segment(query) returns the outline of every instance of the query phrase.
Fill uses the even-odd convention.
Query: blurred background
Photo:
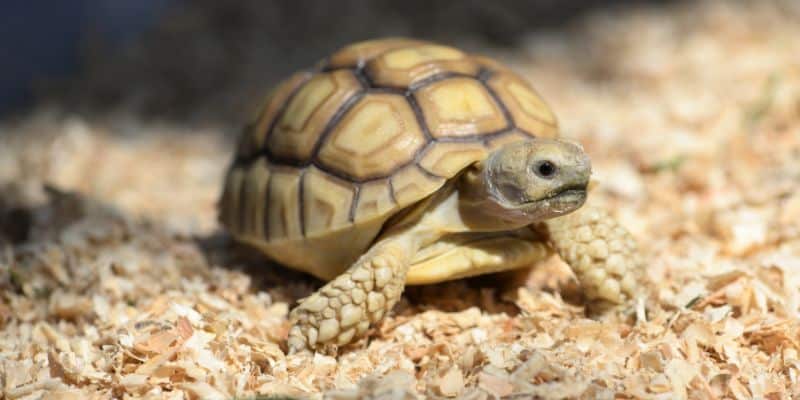
[[[22,115],[37,105],[56,105],[59,109],[84,114],[99,114],[123,110],[150,117],[184,121],[236,122],[241,118],[249,101],[293,70],[309,66],[334,49],[350,42],[381,36],[398,35],[439,40],[468,49],[512,49],[530,34],[568,25],[584,14],[600,9],[631,8],[643,3],[666,3],[662,1],[556,0],[456,1],[405,0],[275,1],[243,0],[222,2],[213,0],[75,0],[67,2],[50,0],[23,1],[7,0],[0,16],[0,112],[0,119]]]

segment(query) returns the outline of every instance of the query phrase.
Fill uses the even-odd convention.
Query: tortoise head
[[[481,214],[483,219],[489,218],[495,220],[487,223],[499,229],[506,229],[524,226],[538,221],[563,215],[576,210],[584,204],[587,196],[587,188],[591,173],[590,159],[579,145],[562,140],[537,138],[531,140],[510,143],[495,150],[470,173],[465,174],[464,201],[464,210],[471,214]]]

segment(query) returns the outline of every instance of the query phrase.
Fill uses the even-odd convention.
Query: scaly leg
[[[585,206],[580,209],[564,216],[544,221],[538,225],[549,237],[550,242],[563,260],[570,265],[584,289],[587,297],[592,300],[603,300],[618,304],[635,295],[637,282],[636,277],[641,265],[637,245],[631,234],[605,211],[594,207]]]
[[[347,270],[301,302],[291,313],[290,318],[293,325],[289,334],[288,343],[290,354],[308,350],[317,350],[328,353],[335,353],[338,346],[349,343],[356,337],[364,334],[372,323],[379,321],[399,300],[403,291],[410,261],[416,250],[413,238],[403,235],[383,240],[374,246]]]

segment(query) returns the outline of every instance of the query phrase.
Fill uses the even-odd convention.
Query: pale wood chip
[[[512,382],[507,378],[500,377],[483,372],[481,372],[478,377],[478,386],[490,394],[497,397],[504,397],[512,394],[514,388]]]
[[[178,387],[191,393],[198,398],[212,400],[225,400],[230,398],[230,395],[220,391],[216,388],[205,382],[186,382],[178,385]]]
[[[13,400],[25,397],[35,392],[43,390],[47,391],[63,389],[65,385],[58,379],[43,379],[45,380],[40,380],[5,390],[5,397],[10,400]]]
[[[439,380],[438,388],[440,393],[444,396],[451,397],[456,397],[464,388],[464,378],[461,370],[457,367],[453,367],[448,370]]]

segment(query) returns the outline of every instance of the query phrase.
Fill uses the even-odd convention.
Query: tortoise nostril
[[[556,175],[557,169],[556,165],[552,161],[546,160],[537,163],[534,167],[535,173],[542,178],[549,179]]]

